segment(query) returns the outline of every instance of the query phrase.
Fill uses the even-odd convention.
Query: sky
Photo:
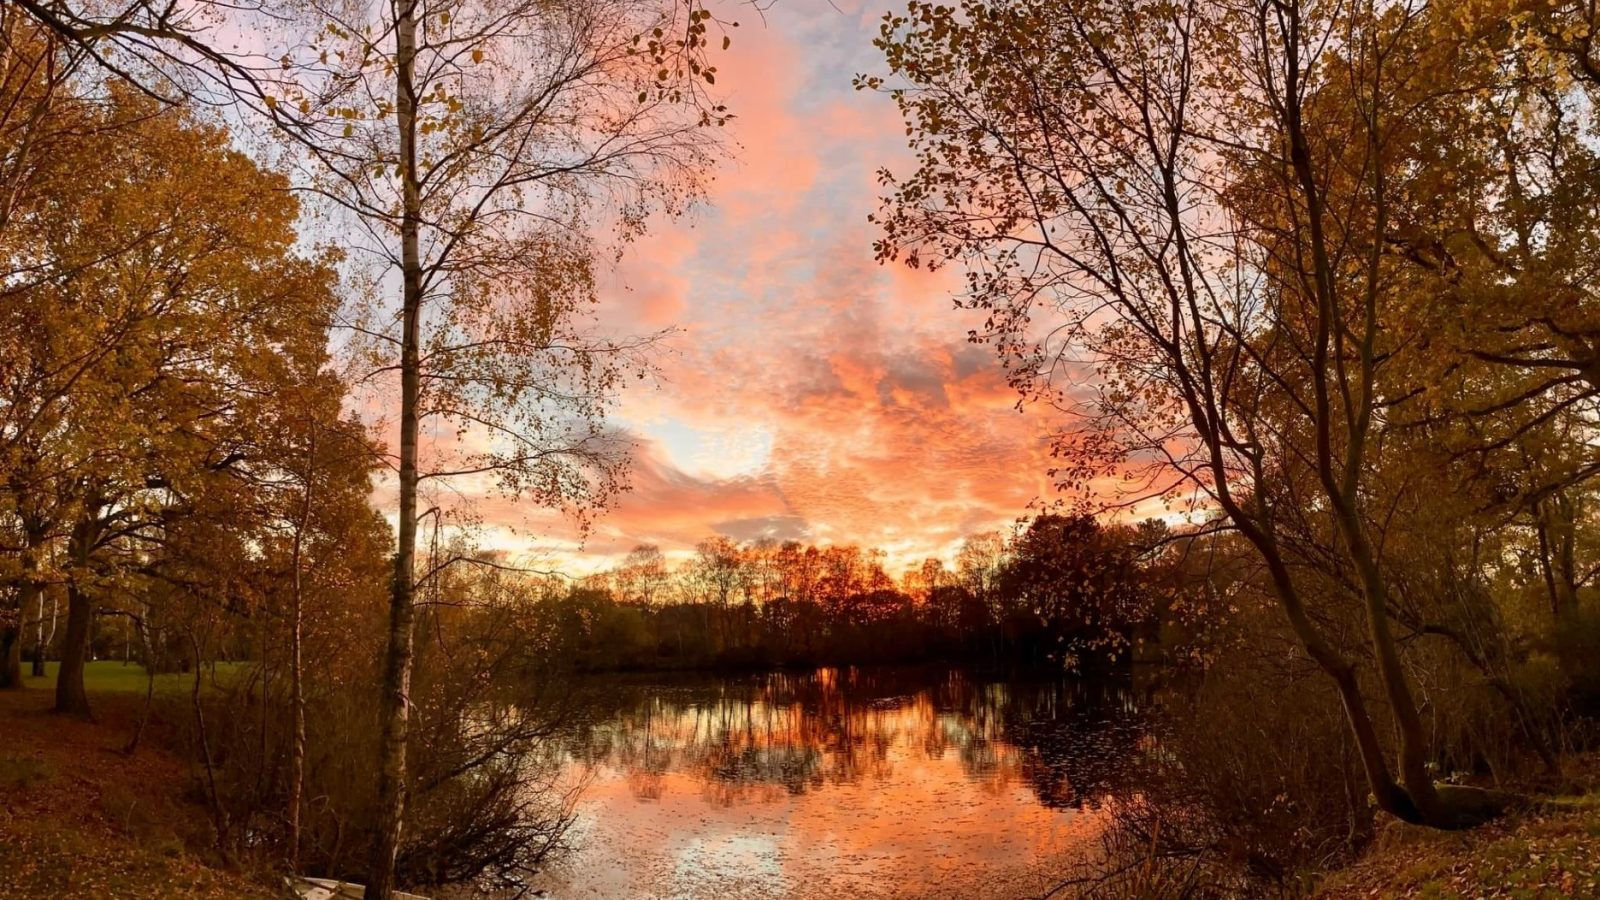
[[[670,556],[686,556],[696,542],[717,534],[743,541],[765,536],[821,543],[857,543],[884,549],[894,571],[933,555],[949,559],[967,534],[1009,525],[1036,499],[1050,497],[1048,421],[1041,411],[1020,412],[989,348],[966,342],[982,313],[953,308],[957,272],[929,273],[874,262],[875,227],[866,218],[878,205],[877,169],[909,170],[903,125],[889,97],[853,90],[852,76],[884,68],[872,44],[885,0],[779,0],[763,17],[744,5],[729,5],[723,14],[741,22],[717,70],[732,112],[733,158],[719,168],[707,202],[684,219],[657,222],[601,287],[605,319],[641,333],[674,326],[657,380],[622,394],[614,418],[637,442],[629,492],[595,522],[580,546],[571,527],[538,520],[516,504],[483,500],[488,546],[540,548],[584,569],[603,568],[640,543],[654,543]]]

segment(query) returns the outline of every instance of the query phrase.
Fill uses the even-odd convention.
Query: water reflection
[[[562,746],[571,777],[590,779],[579,808],[578,851],[547,884],[557,896],[812,897],[841,896],[1020,896],[1047,882],[1064,855],[1084,852],[1100,829],[1102,804],[1116,797],[1144,733],[1141,710],[1128,686],[1061,681],[986,681],[955,671],[821,670],[807,674],[774,673],[737,679],[660,682],[613,679],[586,683],[576,696],[582,713]]]

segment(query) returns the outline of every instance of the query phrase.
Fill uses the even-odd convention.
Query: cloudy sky
[[[598,565],[642,542],[682,553],[710,534],[864,544],[884,548],[898,567],[931,555],[948,556],[965,534],[1007,524],[1049,491],[1044,416],[1018,412],[989,349],[965,342],[979,314],[952,308],[952,274],[933,275],[874,263],[868,214],[876,208],[878,167],[906,168],[903,126],[889,98],[852,90],[852,75],[882,69],[872,44],[884,0],[781,0],[760,19],[746,6],[728,7],[741,24],[717,74],[729,90],[735,158],[720,170],[707,205],[685,220],[659,223],[605,286],[606,320],[626,322],[639,332],[676,326],[659,384],[626,393],[616,419],[640,441],[630,493],[597,522],[580,550],[549,524],[510,535],[522,512],[489,506],[484,516],[502,544],[531,540]]]

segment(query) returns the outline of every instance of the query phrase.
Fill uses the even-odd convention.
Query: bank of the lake
[[[1581,793],[1539,798],[1536,807],[1466,832],[1442,832],[1393,821],[1387,822],[1372,846],[1356,863],[1323,876],[1316,895],[1319,900],[1363,900],[1374,897],[1420,897],[1456,900],[1505,897],[1528,898],[1600,897],[1600,782],[1591,776],[1585,779],[1589,788]],[[1600,760],[1589,758],[1570,761],[1574,767],[1594,768]]]

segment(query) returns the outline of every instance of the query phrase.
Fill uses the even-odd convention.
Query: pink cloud
[[[892,102],[851,89],[851,75],[876,68],[877,8],[849,3],[844,12],[775,7],[768,28],[750,21],[737,31],[718,73],[737,117],[729,127],[739,159],[719,173],[705,207],[683,220],[663,223],[633,247],[616,277],[604,282],[603,325],[638,333],[676,324],[659,387],[628,391],[620,400],[618,424],[640,437],[630,492],[596,523],[582,551],[602,560],[646,541],[680,553],[710,534],[791,536],[883,546],[896,566],[929,555],[949,555],[964,534],[1008,524],[1035,499],[1050,496],[1049,418],[1020,411],[989,349],[965,342],[982,314],[951,308],[958,276],[876,264],[873,258],[874,227],[865,219],[877,206],[876,169],[907,164],[902,127]],[[480,514],[491,524],[530,523],[529,535],[572,548],[572,530],[548,513],[483,496]],[[703,449],[723,446],[746,448],[724,460]],[[696,460],[681,458],[685,441],[701,449]]]

